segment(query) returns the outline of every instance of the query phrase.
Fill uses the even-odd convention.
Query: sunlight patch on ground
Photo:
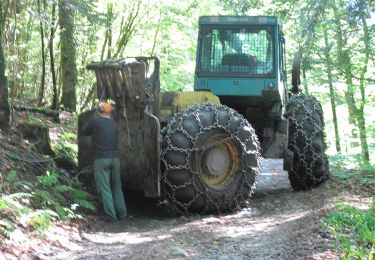
[[[102,233],[102,235],[98,236],[98,234],[85,234],[85,238],[91,242],[97,243],[100,244],[112,244],[116,243],[133,244],[138,244],[150,242],[157,240],[162,240],[166,239],[171,238],[171,235],[149,236],[148,237],[148,232],[142,233],[135,233],[123,232],[121,233]]]
[[[281,219],[279,216],[274,218],[266,218],[259,221],[253,218],[246,222],[239,222],[233,219],[232,223],[222,222],[218,219],[216,222],[212,220],[216,218],[210,218],[211,220],[210,222],[204,221],[206,227],[202,227],[202,224],[196,228],[206,228],[211,229],[209,227],[212,223],[216,223],[214,230],[209,230],[218,235],[225,234],[230,237],[251,236],[255,236],[259,234],[264,234],[273,232],[277,227],[277,226],[285,224],[288,222],[292,222],[304,218],[313,213],[312,211],[301,211],[296,213],[290,214],[285,214]],[[219,226],[217,223],[220,223]]]
[[[369,197],[365,197],[351,194],[346,194],[348,195],[343,195],[335,199],[335,203],[351,206],[355,207],[355,208],[363,210],[367,210],[371,208],[373,198]]]

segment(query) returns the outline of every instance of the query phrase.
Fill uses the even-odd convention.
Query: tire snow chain
[[[199,104],[201,105],[195,105],[182,112],[178,112],[173,116],[171,120],[161,131],[161,139],[163,144],[166,140],[167,147],[161,147],[161,160],[165,167],[164,171],[161,175],[162,183],[162,193],[161,204],[166,204],[171,211],[175,214],[190,215],[189,207],[195,202],[197,198],[203,195],[206,199],[205,207],[200,213],[208,212],[210,204],[215,205],[216,211],[220,214],[220,208],[219,203],[209,198],[207,186],[203,192],[195,184],[194,179],[199,176],[199,171],[198,158],[195,158],[195,169],[190,168],[188,162],[191,155],[198,156],[198,152],[202,151],[212,146],[231,140],[240,144],[242,150],[246,148],[245,143],[241,141],[238,137],[239,130],[244,126],[245,119],[240,115],[241,121],[236,130],[229,136],[211,144],[200,147],[194,148],[196,142],[200,135],[212,129],[223,129],[226,133],[230,133],[229,129],[231,116],[228,117],[228,121],[223,125],[219,123],[218,114],[218,108],[224,108],[227,106],[221,105]],[[251,167],[241,152],[242,162],[246,162],[240,171],[243,175],[250,171],[254,173],[255,177],[254,183],[248,183],[246,178],[242,178],[242,185],[248,188],[249,192],[245,198],[239,191],[232,200],[230,204],[235,204],[235,206],[230,206],[232,211],[237,210],[248,204],[248,200],[254,192],[260,167]],[[193,175],[189,180],[183,184],[179,185],[172,184],[167,178],[168,170],[185,169]],[[164,157],[167,152],[171,150],[186,154],[186,164],[177,166],[169,164]],[[189,116],[194,116],[200,130],[194,138],[183,128],[182,123],[183,119]],[[186,136],[192,144],[192,148],[180,148],[173,145],[170,138],[175,132],[179,132]],[[176,199],[175,192],[190,185],[193,187],[196,195],[188,202],[182,202]],[[215,117],[212,126],[204,127],[199,117],[199,111],[214,110]],[[252,151],[258,162],[260,157],[258,140],[255,140],[256,151]],[[249,137],[245,142],[252,141]],[[233,110],[230,110],[231,115],[233,115]],[[176,129],[172,127],[177,126]],[[172,192],[166,192],[168,190]]]
[[[303,179],[311,178],[314,183],[321,183],[327,179],[327,173],[319,177],[315,176],[313,167],[323,159],[326,163],[326,170],[328,173],[328,162],[325,153],[326,149],[323,114],[321,105],[315,97],[300,94],[292,97],[289,101],[290,105],[295,106],[292,113],[287,116],[290,122],[296,126],[296,130],[293,136],[290,136],[289,145],[293,151],[298,151],[297,154],[299,158],[297,166],[302,164],[306,171]],[[321,139],[323,144],[322,151],[317,152],[313,145],[313,138],[322,133]],[[311,135],[312,136],[307,136],[303,125],[307,123],[314,127]],[[305,144],[303,150],[301,150],[301,146],[298,145],[298,140],[296,139],[303,137]],[[320,125],[313,116],[314,114],[319,116],[322,124]],[[312,153],[311,160],[307,160],[305,155],[311,153]],[[295,172],[295,168],[294,166],[291,173],[298,176],[298,172]],[[305,111],[305,115],[301,118],[299,111]]]

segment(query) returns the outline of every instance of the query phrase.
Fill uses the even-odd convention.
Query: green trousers
[[[116,157],[114,158],[100,158],[95,160],[95,179],[98,191],[101,197],[103,205],[104,212],[109,220],[115,220],[118,218],[123,218],[127,215],[127,211],[125,203],[121,184],[120,169],[120,160]]]

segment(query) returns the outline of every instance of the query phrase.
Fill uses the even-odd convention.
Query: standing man
[[[82,134],[91,136],[94,150],[95,160],[94,166],[95,178],[97,189],[100,194],[103,204],[104,212],[108,221],[114,221],[118,219],[124,219],[127,215],[127,211],[121,186],[120,167],[120,161],[118,157],[118,147],[117,143],[118,133],[118,126],[112,118],[112,106],[107,103],[103,102],[99,104],[97,111],[98,116],[96,116],[83,127]]]

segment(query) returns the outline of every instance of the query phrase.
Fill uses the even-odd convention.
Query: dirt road
[[[249,208],[236,213],[217,216],[212,215],[170,218],[161,215],[152,201],[135,202],[130,199],[128,205],[130,212],[134,216],[134,221],[108,223],[94,217],[92,227],[79,235],[74,233],[68,238],[61,237],[55,247],[47,247],[37,256],[43,259],[192,259],[321,259],[337,259],[333,251],[332,241],[320,231],[322,214],[330,207],[335,196],[345,191],[337,187],[337,183],[331,180],[319,187],[310,191],[300,192],[294,192],[290,186],[286,172],[282,171],[280,161],[264,161],[256,193],[251,201]]]

